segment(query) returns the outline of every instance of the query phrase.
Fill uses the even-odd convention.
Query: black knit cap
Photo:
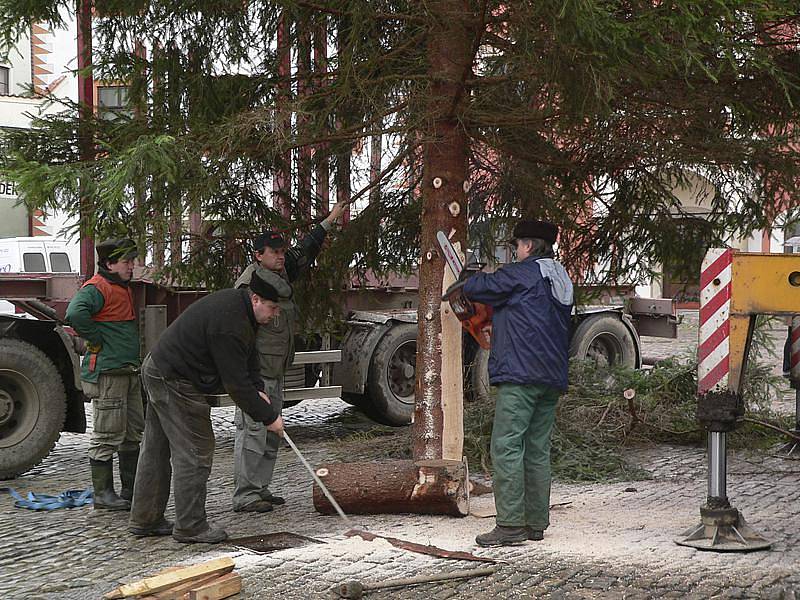
[[[513,234],[513,240],[524,238],[536,238],[541,239],[551,244],[554,244],[558,235],[558,227],[554,224],[546,221],[534,220],[522,220],[514,227]]]
[[[136,243],[131,238],[111,238],[102,241],[96,245],[96,251],[99,259],[105,261],[111,261],[115,262],[121,260],[125,260],[137,257],[139,252],[136,247]]]
[[[276,288],[261,277],[258,270],[253,272],[249,285],[250,290],[261,298],[275,302],[279,302],[279,294]]]
[[[265,247],[270,247],[274,249],[285,247],[288,246],[284,238],[278,231],[272,230],[267,230],[254,238],[253,242],[254,250],[258,252],[263,251]]]

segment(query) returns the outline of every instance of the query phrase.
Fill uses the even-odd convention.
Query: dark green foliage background
[[[584,2],[443,0],[430,3],[396,0],[240,1],[198,0],[96,0],[93,73],[98,80],[130,82],[132,111],[112,120],[78,119],[78,107],[63,101],[63,113],[37,121],[35,130],[8,131],[3,135],[0,170],[16,182],[30,207],[79,214],[81,192],[85,203],[82,227],[97,238],[126,231],[148,246],[167,237],[170,216],[200,210],[210,226],[183,261],[168,265],[162,274],[185,285],[227,286],[250,257],[248,241],[256,231],[273,225],[298,236],[310,227],[295,195],[289,201],[293,213],[287,221],[272,207],[271,181],[283,153],[315,145],[314,162],[335,173],[356,147],[378,133],[391,140],[393,153],[384,160],[383,185],[373,204],[350,225],[346,235],[333,237],[316,276],[332,284],[309,289],[310,314],[325,314],[336,305],[336,289],[348,271],[411,271],[419,258],[421,146],[431,139],[431,119],[449,107],[431,107],[427,100],[438,75],[429,71],[428,48],[436,43],[442,19],[462,19],[473,36],[473,67],[459,83],[467,100],[454,116],[468,135],[472,176],[468,197],[474,245],[490,246],[506,222],[521,215],[553,219],[562,227],[561,258],[590,282],[642,277],[666,263],[679,276],[696,269],[696,257],[709,245],[768,226],[780,209],[795,210],[798,182],[797,108],[800,92],[797,2],[788,0],[652,1],[589,0]],[[288,18],[290,43],[296,48],[309,44],[306,34],[327,26],[327,70],[281,75],[276,43],[280,15]],[[59,26],[73,1],[0,0],[0,39],[9,44],[33,21]],[[703,227],[688,229],[676,190],[699,180],[705,181]],[[91,140],[97,160],[82,160],[80,138]],[[282,90],[289,90],[282,112],[275,107]],[[145,56],[135,50],[139,40],[149,49]],[[367,166],[352,162],[356,174]]]

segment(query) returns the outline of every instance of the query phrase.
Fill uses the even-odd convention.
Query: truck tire
[[[0,479],[12,478],[40,463],[53,447],[58,439],[65,419],[66,407],[66,397],[63,383],[55,365],[43,352],[33,345],[19,339],[0,339]]]
[[[569,349],[570,358],[592,361],[598,366],[622,366],[632,368],[636,368],[637,358],[636,345],[629,330],[619,318],[607,314],[592,316],[587,318],[579,324],[571,338]]]
[[[415,403],[417,325],[413,323],[400,323],[388,330],[378,343],[372,357],[367,382],[370,402],[364,409],[370,417],[380,423],[393,426],[410,425],[413,414]]]
[[[369,416],[373,413],[370,409],[371,405],[371,401],[369,396],[362,394],[347,392],[342,392],[341,400],[348,404],[357,408]]]

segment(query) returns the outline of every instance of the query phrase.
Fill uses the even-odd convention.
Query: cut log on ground
[[[202,576],[221,575],[231,572],[235,565],[233,559],[225,557],[181,568],[127,584],[121,586],[104,595],[104,600],[113,600],[133,596],[151,595],[191,580],[195,580]]]
[[[428,460],[424,461],[390,461],[359,463],[330,463],[316,469],[317,474],[346,513],[353,514],[391,514],[404,513],[464,516],[469,513],[469,497],[468,470],[465,462],[446,460]],[[313,501],[315,509],[322,514],[334,514],[335,510],[316,484],[313,490]]]

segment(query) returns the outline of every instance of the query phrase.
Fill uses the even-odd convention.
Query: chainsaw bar
[[[437,240],[446,261],[451,271],[457,280],[458,280],[464,267],[455,249],[444,231],[437,231]]]

